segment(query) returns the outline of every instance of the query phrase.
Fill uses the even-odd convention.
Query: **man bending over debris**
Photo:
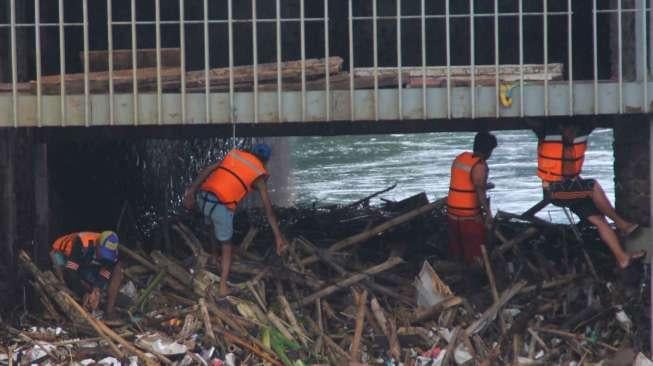
[[[251,152],[235,149],[231,150],[221,162],[209,166],[203,169],[193,183],[186,191],[184,195],[183,204],[187,209],[192,209],[197,205],[202,214],[212,223],[216,239],[221,243],[222,252],[221,267],[220,296],[224,296],[228,294],[227,280],[229,275],[232,257],[233,216],[237,205],[252,189],[258,191],[269,223],[273,231],[275,238],[277,255],[281,255],[287,246],[287,242],[281,233],[269,196],[266,181],[269,175],[264,165],[268,160],[271,154],[271,148],[266,144],[255,144]],[[214,255],[217,261],[218,257],[214,247]]]
[[[618,236],[607,221],[606,216],[613,220],[621,235],[628,236],[637,229],[638,225],[627,221],[618,215],[599,183],[593,179],[585,179],[580,176],[587,146],[588,136],[594,127],[582,124],[567,122],[552,126],[544,125],[536,125],[531,122],[532,127],[538,138],[538,166],[537,175],[542,181],[543,192],[545,197],[550,197],[553,204],[562,207],[567,207],[582,219],[586,220],[596,226],[602,240],[610,249],[617,261],[619,268],[624,269],[628,267],[633,260],[642,258],[647,254],[643,251],[632,253],[627,253],[622,249]]]
[[[481,245],[485,244],[486,238],[486,229],[491,229],[493,222],[489,203],[486,194],[488,173],[489,169],[486,161],[490,158],[492,152],[497,145],[497,140],[495,136],[487,132],[481,132],[476,134],[473,147],[473,152],[463,152],[455,158],[451,167],[450,186],[447,201],[449,252],[455,258],[463,257],[466,263],[470,264],[482,256]]]
[[[100,300],[100,291],[107,288],[106,318],[111,319],[115,316],[114,305],[122,278],[122,267],[118,259],[118,248],[119,240],[117,234],[112,231],[105,231],[101,233],[89,232],[72,233],[61,237],[54,241],[50,255],[53,263],[55,274],[63,282],[74,292],[83,299],[83,306],[92,311],[98,307]]]

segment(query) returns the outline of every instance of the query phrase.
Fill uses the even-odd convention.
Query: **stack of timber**
[[[451,86],[470,86],[473,75],[475,86],[495,86],[497,79],[503,84],[516,83],[523,79],[526,83],[561,80],[563,76],[563,65],[559,63],[548,64],[502,65],[452,66],[448,69],[444,66],[408,66],[399,68],[354,68],[352,78],[351,71],[343,70],[343,58],[336,56],[326,59],[312,59],[245,65],[209,69],[207,73],[202,69],[185,72],[185,88],[188,93],[201,93],[206,91],[207,79],[210,92],[228,92],[232,87],[234,91],[253,91],[256,85],[259,91],[301,91],[303,86],[308,90],[332,90],[349,90],[352,86],[356,89],[393,88],[444,87],[450,82]],[[162,92],[177,93],[181,91],[181,56],[179,48],[162,48],[158,57],[155,49],[139,49],[136,53],[136,68],[133,67],[132,50],[114,50],[112,54],[112,74],[109,70],[109,52],[102,50],[88,52],[89,72],[86,79],[84,73],[64,74],[63,78],[67,94],[84,94],[86,81],[89,93],[108,93],[112,82],[115,93],[131,93],[135,85],[141,93]],[[41,76],[40,82],[41,92],[45,94],[60,94],[62,74]],[[37,80],[17,84],[17,91],[27,93],[37,93]],[[12,83],[0,84],[0,92],[12,91]],[[80,53],[81,64],[85,64],[85,55]]]
[[[515,220],[515,215],[504,214],[496,218],[494,241],[483,253],[483,259],[472,267],[448,258],[446,218],[443,199],[429,202],[424,193],[399,201],[384,200],[384,205],[367,205],[373,195],[345,206],[277,209],[290,247],[283,259],[274,255],[273,238],[262,212],[250,211],[246,218],[236,216],[237,249],[230,279],[231,295],[221,299],[217,293],[220,269],[210,254],[211,229],[201,224],[201,217],[189,213],[177,218],[170,236],[175,250],[170,254],[155,250],[148,253],[126,245],[120,248],[127,280],[139,290],[135,296],[126,296],[118,303],[122,322],[112,324],[86,312],[49,271],[37,268],[26,253],[20,254],[20,265],[28,274],[43,303],[43,313],[16,318],[2,337],[0,351],[16,362],[55,363],[109,357],[128,365],[128,358],[139,358],[139,364],[193,364],[348,365],[563,365],[605,362],[624,356],[628,363],[645,362],[650,351],[648,322],[649,292],[638,279],[641,264],[627,271],[633,278],[614,272],[615,262],[591,228]],[[41,328],[60,326],[68,332],[54,336]]]

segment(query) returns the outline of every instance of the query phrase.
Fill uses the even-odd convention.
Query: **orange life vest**
[[[219,200],[223,204],[233,210],[236,206],[252,189],[252,183],[259,177],[269,175],[263,164],[255,155],[241,150],[233,149],[227,155],[220,164],[209,176],[202,184],[200,189],[206,191],[213,193]]]
[[[546,135],[546,136],[538,142],[538,170],[537,175],[543,180],[549,182],[560,181],[563,177],[568,178],[573,178],[577,176],[581,173],[584,157],[587,147],[587,135],[576,137],[573,142],[572,152],[573,156],[564,158],[565,148],[562,135],[559,134],[555,135]],[[563,170],[563,162],[573,165],[573,172],[565,174]]]
[[[61,237],[55,240],[52,246],[52,250],[60,252],[64,254],[65,256],[70,257],[75,239],[79,237],[85,251],[89,246],[96,244],[100,236],[100,233],[88,232],[80,232],[78,233],[72,233]]]
[[[447,201],[448,213],[455,216],[464,217],[470,217],[477,216],[480,212],[480,205],[471,175],[472,168],[481,161],[481,157],[476,157],[470,152],[464,152],[456,157],[451,167],[451,175],[449,191]]]

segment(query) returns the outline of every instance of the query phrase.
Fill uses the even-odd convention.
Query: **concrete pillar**
[[[614,132],[614,151],[615,161],[614,166],[615,192],[616,210],[625,218],[641,225],[650,226],[651,210],[650,204],[651,200],[650,157],[650,125],[653,121],[650,116],[634,117],[633,121],[620,120],[615,123]]]
[[[33,249],[33,258],[39,264],[45,264],[49,262],[47,254],[49,251],[49,245],[52,238],[50,236],[50,216],[49,193],[48,152],[46,143],[35,143],[33,159],[34,161],[33,169],[34,175],[34,229],[33,236],[35,245]]]
[[[16,253],[15,253],[17,233],[17,212],[16,201],[15,178],[16,169],[15,158],[15,147],[17,135],[15,129],[0,129],[0,247],[3,254],[0,260],[0,295],[6,298],[10,298],[9,295],[13,293],[15,281],[15,261]]]
[[[291,150],[288,137],[275,137],[273,138],[265,138],[264,141],[270,145],[272,149],[272,155],[267,165],[269,171],[271,176],[268,182],[271,199],[274,205],[286,207],[293,205],[294,195],[292,176],[292,161]]]

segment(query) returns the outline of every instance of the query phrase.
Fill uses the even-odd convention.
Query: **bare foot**
[[[220,286],[218,295],[221,297],[225,297],[229,295],[231,293],[225,283],[224,287],[222,284]]]
[[[619,266],[622,270],[627,268],[632,264],[637,261],[642,259],[646,256],[647,252],[642,250],[640,251],[635,252],[631,253],[628,253],[628,257],[626,261],[622,262],[619,263]]]
[[[620,232],[623,237],[627,237],[629,236],[636,231],[639,227],[639,225],[637,224],[633,224],[624,229],[625,230],[620,230]]]

